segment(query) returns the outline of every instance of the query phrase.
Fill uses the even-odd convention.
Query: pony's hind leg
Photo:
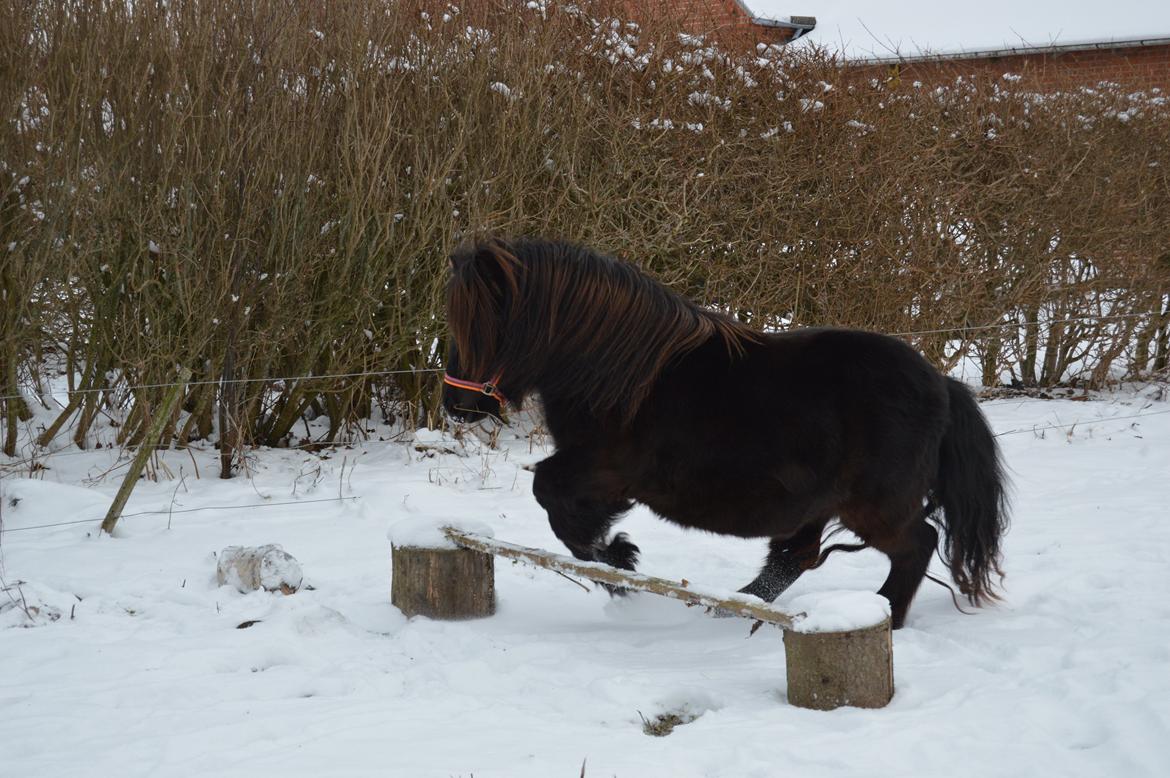
[[[547,511],[551,529],[575,557],[587,561],[600,561],[617,568],[635,570],[639,549],[624,533],[618,533],[611,541],[606,539],[611,525],[633,505],[632,501],[622,496],[611,479],[604,472],[588,467],[586,458],[568,451],[562,451],[539,463],[536,468],[533,490],[538,503]]]
[[[753,581],[738,591],[753,595],[771,603],[798,579],[803,572],[816,566],[819,557],[822,534],[828,519],[821,519],[807,524],[790,537],[771,539],[769,546],[769,552],[763,568]]]
[[[886,554],[890,560],[890,572],[878,592],[890,602],[892,627],[897,630],[904,625],[911,602],[926,572],[937,545],[938,537],[937,530],[922,517],[906,527],[897,535],[872,538],[871,545]]]

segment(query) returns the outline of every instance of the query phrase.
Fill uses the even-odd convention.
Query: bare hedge
[[[462,236],[483,231],[575,238],[637,262],[681,292],[767,328],[838,324],[906,335],[942,367],[972,355],[986,383],[1102,383],[1119,374],[1166,367],[1170,281],[1170,107],[1165,96],[1101,84],[1040,96],[1015,76],[933,85],[862,80],[817,52],[773,49],[731,53],[667,27],[640,27],[605,16],[603,7],[533,3],[478,4],[476,14],[439,4],[369,0],[309,4],[277,0],[173,0],[162,2],[5,0],[0,15],[0,395],[25,397],[3,401],[9,454],[29,403],[42,402],[46,365],[59,364],[77,391],[45,441],[68,422],[81,446],[96,415],[111,406],[124,413],[123,442],[138,443],[178,364],[196,371],[184,408],[167,434],[181,443],[218,434],[225,443],[284,444],[309,409],[330,416],[333,438],[377,406],[433,422],[439,388],[434,373],[409,372],[346,378],[302,378],[439,368],[445,257]]]

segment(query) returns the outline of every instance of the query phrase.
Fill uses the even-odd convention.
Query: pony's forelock
[[[471,379],[486,380],[493,367],[504,321],[506,299],[513,304],[519,295],[519,281],[520,263],[503,241],[494,238],[464,245],[455,251],[450,258],[451,272],[447,298],[448,327],[460,356],[461,368]]]

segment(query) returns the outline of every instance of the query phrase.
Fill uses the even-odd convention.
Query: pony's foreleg
[[[618,518],[632,507],[632,501],[621,496],[610,479],[602,473],[583,464],[582,460],[566,451],[555,454],[536,466],[533,491],[538,503],[547,511],[551,529],[575,557],[587,561],[597,561],[628,570],[635,570],[639,548],[623,533],[619,533],[607,542],[608,531]]]
[[[786,538],[773,538],[770,542],[768,555],[763,569],[753,581],[738,591],[759,597],[768,602],[773,601],[796,581],[803,572],[816,566],[819,555],[822,534],[827,521],[815,521],[804,526],[793,535]]]

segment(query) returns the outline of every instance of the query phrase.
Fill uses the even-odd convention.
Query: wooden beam
[[[520,546],[448,527],[442,531],[454,543],[463,548],[519,561],[561,573],[579,576],[595,582],[637,591],[649,592],[688,603],[721,610],[788,629],[792,628],[796,614],[788,614],[755,597],[739,594],[725,594],[696,590],[686,581],[677,582],[611,567],[605,564],[578,560],[537,549]]]

